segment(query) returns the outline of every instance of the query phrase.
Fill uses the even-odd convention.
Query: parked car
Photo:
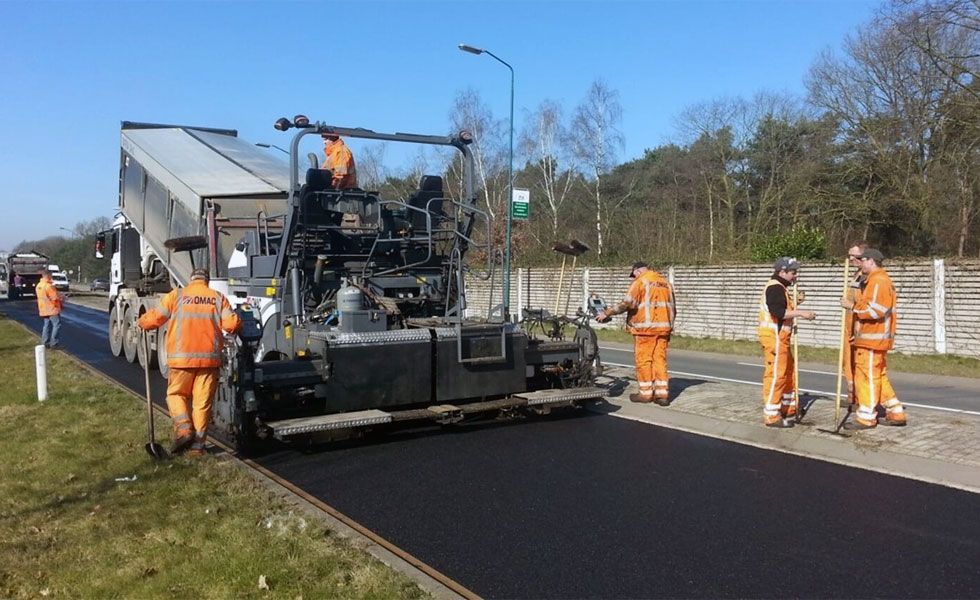
[[[90,291],[104,290],[108,292],[110,288],[110,283],[108,279],[102,278],[98,278],[91,281],[90,286]]]
[[[54,286],[56,290],[65,292],[69,291],[69,286],[70,288],[68,277],[63,273],[52,273],[51,275]]]

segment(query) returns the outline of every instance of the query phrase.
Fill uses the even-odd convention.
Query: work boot
[[[647,396],[642,394],[636,393],[632,393],[634,394],[630,394],[629,399],[631,402],[640,403],[649,403],[654,400],[652,396]]]
[[[663,407],[667,407],[671,404],[668,398],[658,397],[654,397],[653,402],[658,405]]]
[[[906,426],[907,422],[906,420],[898,420],[882,419],[878,419],[878,425],[885,426],[898,427],[902,427]]]
[[[867,425],[857,420],[848,420],[843,424],[843,429],[851,431],[873,429],[876,425]]]
[[[765,426],[773,428],[792,428],[794,425],[793,421],[785,419],[780,420],[772,423],[766,423]]]
[[[181,436],[175,439],[171,445],[170,450],[171,454],[178,454],[184,452],[193,443],[194,439],[193,433],[187,435]]]

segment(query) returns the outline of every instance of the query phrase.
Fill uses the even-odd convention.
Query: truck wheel
[[[131,363],[136,362],[138,353],[138,344],[140,340],[140,330],[136,322],[135,312],[133,306],[127,306],[124,313],[122,329],[123,337],[123,348],[126,360]]]
[[[149,357],[146,356],[146,351],[143,339],[143,333],[136,323],[134,325],[136,332],[137,354],[139,363],[141,367],[149,366],[150,369],[155,368],[157,361],[156,351],[151,348],[149,351]]]
[[[167,363],[166,338],[166,327],[162,327],[157,330],[157,347],[156,354],[158,370],[163,378],[166,379],[169,377],[169,367]]]
[[[118,357],[122,354],[123,348],[123,327],[118,318],[118,307],[113,305],[109,314],[109,329],[108,333],[110,349],[114,357]]]

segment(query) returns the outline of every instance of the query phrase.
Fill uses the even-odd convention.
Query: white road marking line
[[[798,369],[799,372],[836,376],[838,374],[835,372],[827,372],[823,371],[802,369]],[[759,364],[751,363],[738,362],[737,365],[748,366],[752,366],[760,368],[764,368],[764,365]]]
[[[761,387],[762,382],[741,380],[714,376],[710,375],[668,370],[669,374],[694,377],[712,380],[729,382],[752,385]],[[980,416],[980,411],[976,411],[931,405],[903,402],[902,404],[906,406],[931,409],[950,412],[974,415]],[[800,388],[800,392],[804,392],[826,396],[831,398],[836,397],[836,392],[832,392],[810,389]],[[603,365],[617,366],[629,368],[634,368],[634,365],[608,362],[603,361]]]

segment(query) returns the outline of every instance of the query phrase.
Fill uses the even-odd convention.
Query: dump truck
[[[364,431],[420,421],[450,424],[477,417],[506,417],[597,401],[605,392],[594,385],[598,362],[596,340],[586,317],[551,319],[547,335],[531,333],[490,296],[483,318],[467,317],[466,279],[498,280],[501,253],[490,246],[490,216],[478,207],[469,132],[444,137],[332,126],[299,116],[275,121],[277,131],[293,130],[288,163],[239,138],[235,130],[127,122],[121,127],[119,214],[111,229],[96,236],[97,256],[111,255],[109,344],[114,355],[156,366],[166,376],[165,329],[149,333],[150,351],[144,353],[136,320],[174,287],[186,285],[194,267],[209,269],[211,287],[225,294],[243,321],[242,331],[226,338],[224,364],[214,405],[212,433],[250,454],[272,440],[296,442],[344,438]],[[319,167],[316,155],[300,156],[301,138],[326,134],[447,149],[454,153],[456,169],[421,177],[418,188],[402,196],[357,188],[335,189],[330,171]],[[543,314],[536,312],[533,321],[540,327]],[[473,248],[479,258],[466,260]]]
[[[23,253],[12,253],[7,256],[5,269],[8,281],[8,297],[14,299],[27,295],[35,295],[35,286],[40,282],[43,274],[48,271],[49,258],[38,252],[32,251]]]

